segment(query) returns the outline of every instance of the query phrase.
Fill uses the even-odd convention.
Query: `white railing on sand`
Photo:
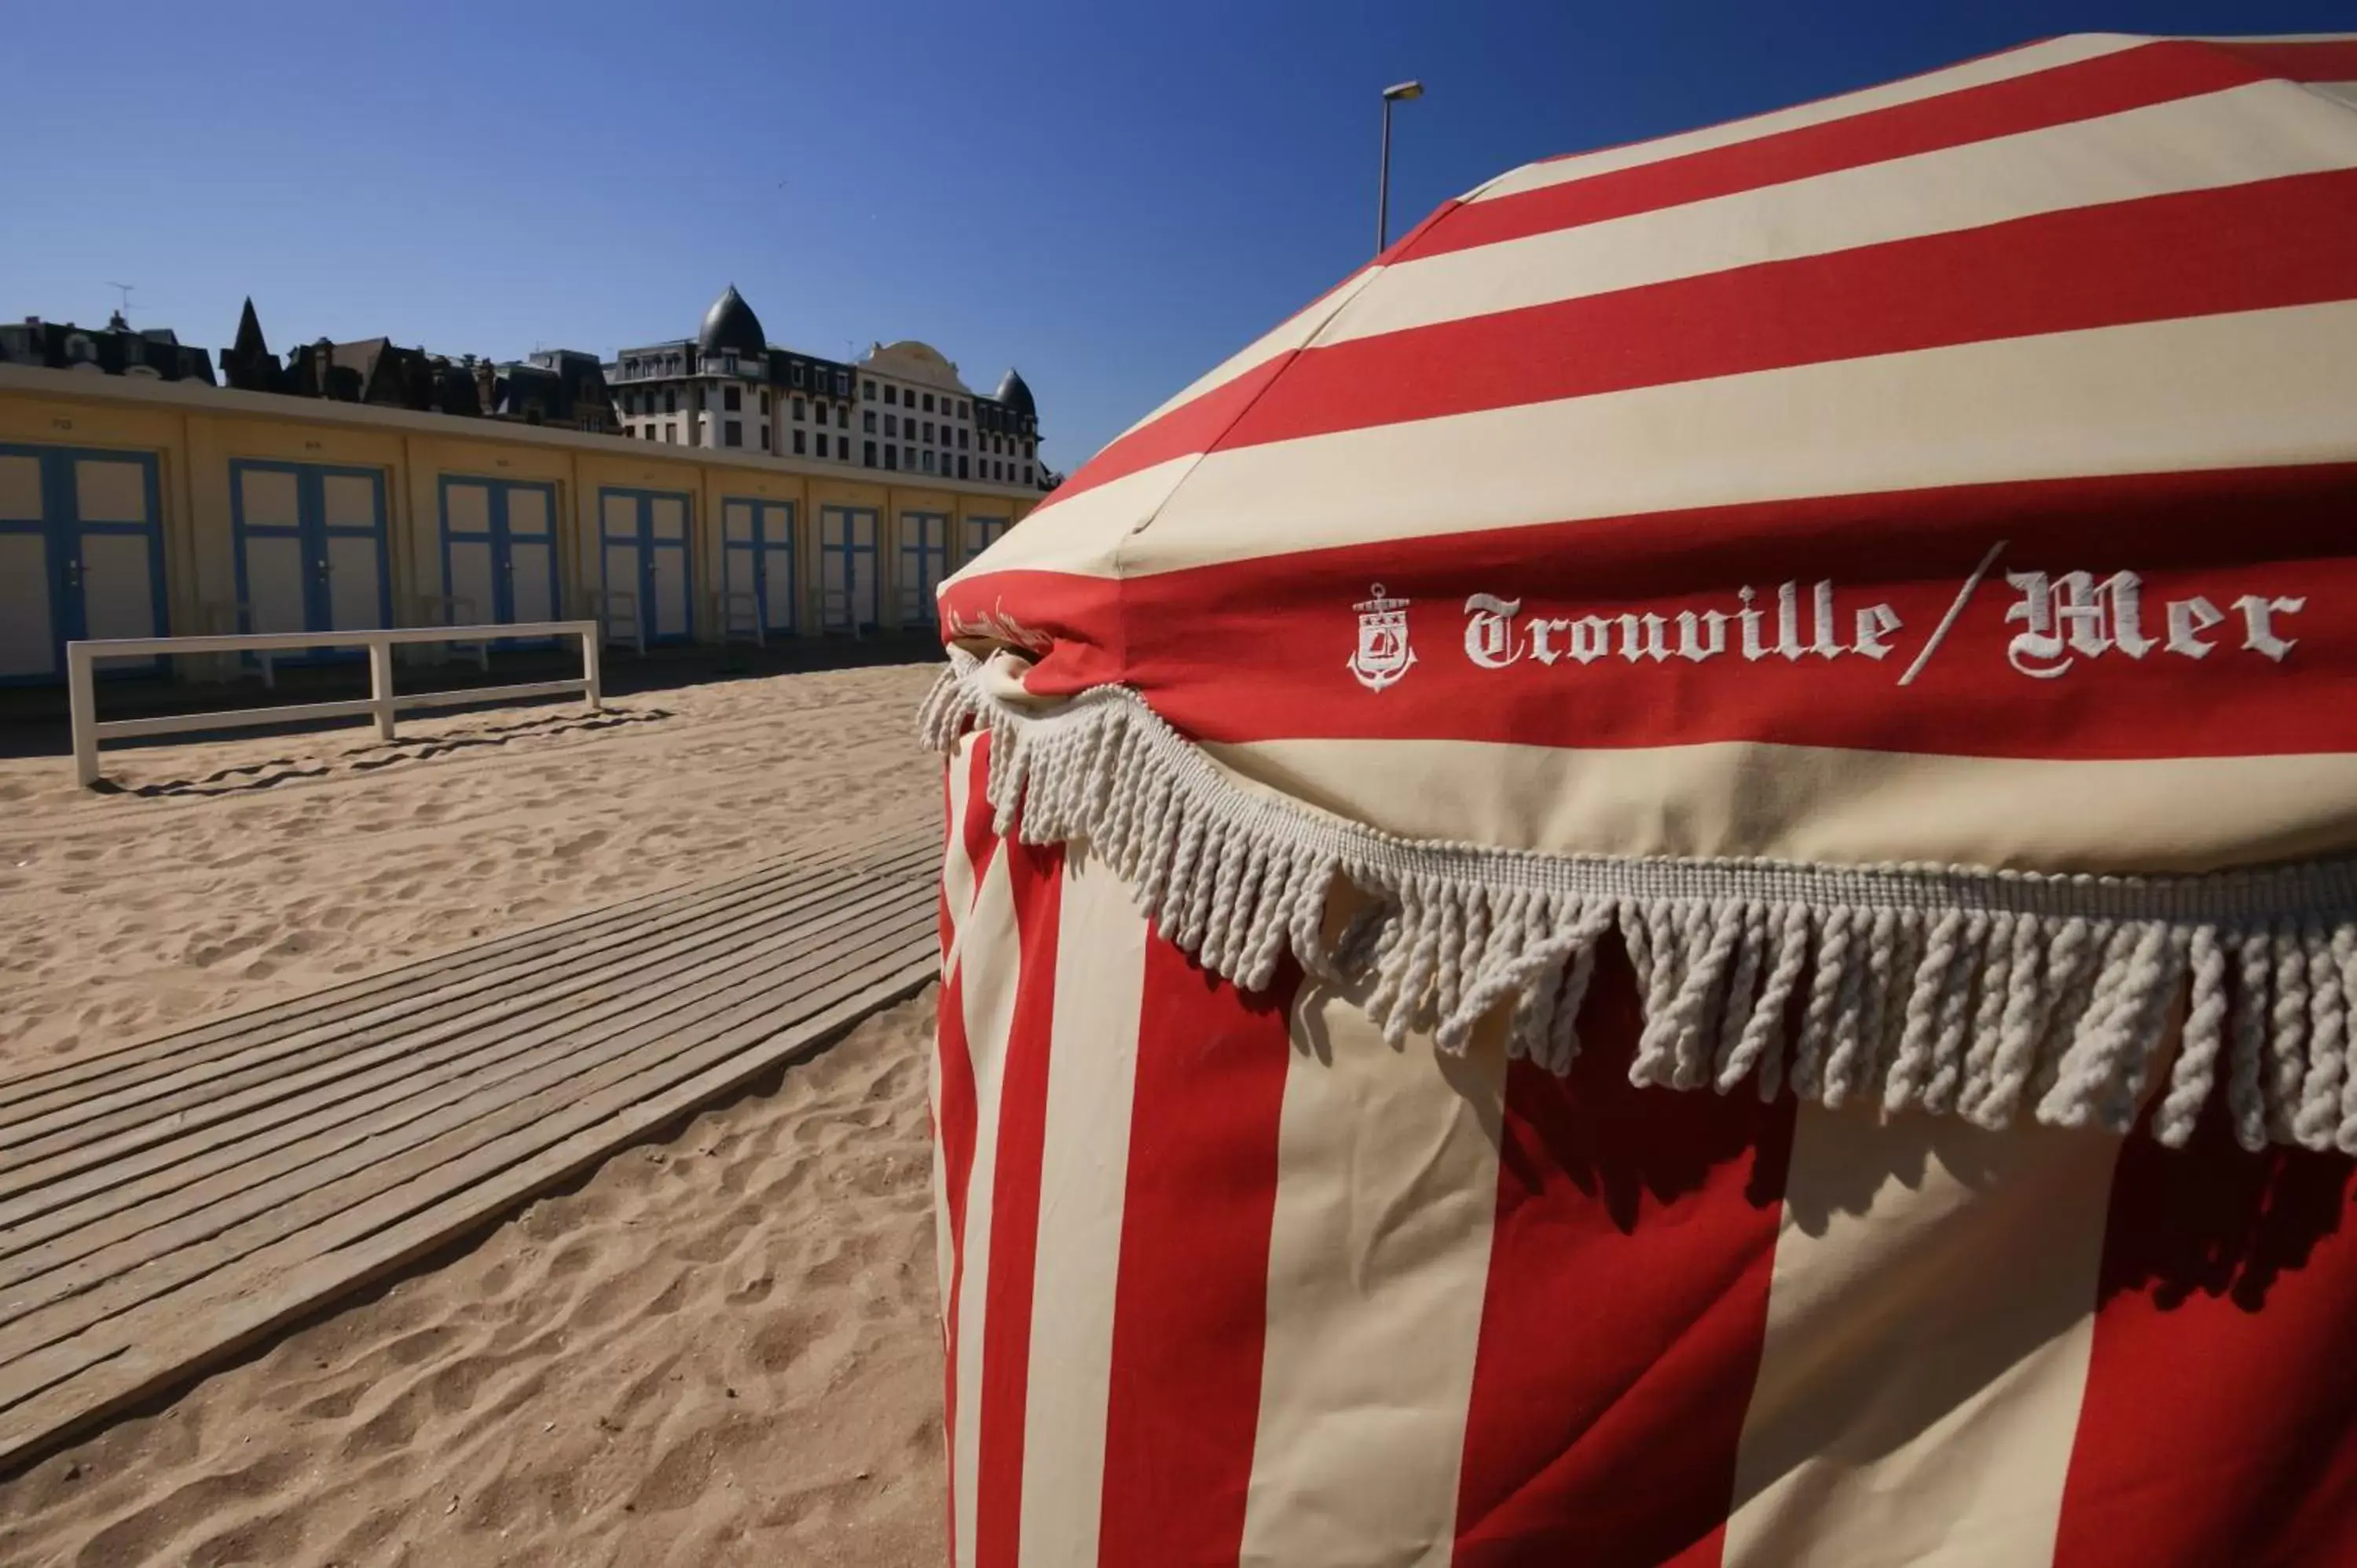
[[[629,644],[642,659],[647,653],[646,628],[635,591],[617,589],[593,589],[586,591],[591,613],[604,626],[606,642]],[[628,635],[617,632],[617,622],[627,617]]]
[[[102,740],[372,715],[380,738],[394,739],[396,715],[402,710],[580,693],[593,712],[602,708],[597,622],[580,620],[490,626],[253,634],[75,641],[67,644],[68,682],[75,770],[79,783],[87,788],[101,780],[97,748]],[[102,722],[96,720],[94,663],[100,659],[359,647],[368,652],[371,694],[366,698]],[[393,649],[397,645],[475,642],[492,638],[577,636],[582,647],[582,673],[579,678],[395,695]]]
[[[712,596],[716,623],[719,628],[722,643],[748,640],[766,650],[766,639],[759,595],[749,590],[718,590]],[[740,628],[739,609],[744,612]]]

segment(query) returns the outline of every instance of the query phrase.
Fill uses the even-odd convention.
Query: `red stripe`
[[[2357,571],[2346,520],[2357,513],[2357,464],[2038,481],[1776,502],[1509,529],[1449,532],[1134,577],[1116,584],[1046,573],[997,573],[952,590],[1056,630],[1057,644],[1026,681],[1041,696],[1125,682],[1183,732],[1208,741],[1384,737],[1618,748],[1749,740],[1946,755],[2074,758],[2256,755],[2357,749]],[[1747,583],[1772,613],[1781,582],[1836,581],[1836,611],[1887,602],[1903,620],[1886,658],[1647,660],[1477,669],[1463,649],[1467,598],[1480,592],[1521,600],[1527,617],[1728,611]],[[2061,679],[2029,679],[2007,661],[2018,595],[2006,572],[2141,573],[2146,634],[2162,639],[2170,598],[2201,595],[2228,615],[2203,660],[2165,651],[2080,660]],[[1395,686],[1370,693],[1345,670],[1358,638],[1354,605],[1375,581],[1406,600],[1416,664]],[[2243,595],[2306,596],[2295,649],[2278,664],[2244,650]],[[1913,684],[1898,685],[1986,549],[2002,538],[2007,549]]]
[[[2251,1156],[2232,1144],[2222,1114],[2212,1112],[2188,1150],[2173,1153],[2138,1135],[2122,1150],[2112,1195],[2090,1365],[2058,1531],[2055,1568],[2250,1568],[2357,1563],[2357,1362],[2343,1342],[2357,1314],[2357,1226],[2350,1221],[2353,1165],[2346,1158],[2288,1150]]]
[[[1098,486],[1170,459],[1207,451],[1296,357],[1297,351],[1288,349],[1109,444],[1075,472],[1033,513],[1034,519],[1054,504]]]
[[[2357,171],[2341,170],[2093,206],[1420,327],[1306,351],[1216,444],[1222,449],[1707,379],[2001,339],[2346,299],[2357,295]]]
[[[1626,1073],[1641,1022],[1627,961],[1610,949],[1581,1019],[1586,1049],[1567,1079],[1516,1062],[1509,1076],[1489,1285],[1468,1415],[1455,1562],[1463,1566],[1554,1563],[1715,1565],[1731,1504],[1738,1446],[1764,1341],[1770,1280],[1791,1148],[1792,1101],[1633,1089]]]
[[[940,1058],[939,1101],[934,1109],[941,1146],[944,1195],[951,1240],[951,1275],[942,1305],[945,1347],[944,1435],[952,1451],[957,1425],[957,1366],[959,1310],[963,1296],[965,1219],[976,1135],[977,1093],[972,1055],[964,1024],[965,987],[962,963],[947,972],[940,995],[937,1037]],[[989,736],[978,733],[968,754],[951,762],[969,768],[967,808],[963,821],[949,823],[950,832],[961,833],[978,889],[996,847],[985,795]],[[950,1466],[951,1539],[954,1540],[954,1465]]]
[[[2210,46],[2246,59],[2272,77],[2299,82],[2331,82],[2357,81],[2357,37],[2305,41],[2221,40]]]
[[[995,826],[995,810],[989,800],[990,736],[986,731],[979,731],[973,737],[966,811],[956,830],[963,833],[965,851],[973,869],[973,886],[978,891],[998,842]]]
[[[2242,86],[2291,71],[2321,69],[2341,46],[2292,46],[2278,66],[2249,50],[2184,41],[2163,41],[2005,80],[1523,192],[1469,203],[1403,258],[1418,259],[1675,207],[1846,170],[2106,116]]]
[[[1129,1568],[1234,1563],[1240,1552],[1258,1414],[1270,1234],[1275,1197],[1279,1119],[1289,1053],[1288,1013],[1295,978],[1287,976],[1269,996],[1251,997],[1205,974],[1159,934],[1149,935],[1114,1316],[1099,1561]]]
[[[1063,857],[1062,848],[1006,844],[1020,952],[1017,994],[1001,1075],[995,1148],[987,1293],[980,1393],[975,1554],[978,1568],[1006,1568],[1019,1560],[1027,1398]]]
[[[1212,449],[1231,425],[1282,372],[1299,350],[1288,349],[1278,353],[1108,445],[1068,479],[1040,509],[1108,481],[1170,459]],[[1452,200],[1435,210],[1387,250],[1375,264],[1387,264],[1402,256],[1458,206]],[[1362,265],[1324,293],[1288,320],[1309,315],[1335,300],[1371,269]]]

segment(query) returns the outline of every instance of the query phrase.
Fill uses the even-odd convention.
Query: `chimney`
[[[496,371],[494,364],[485,357],[476,362],[474,370],[481,413],[488,415],[496,413]]]

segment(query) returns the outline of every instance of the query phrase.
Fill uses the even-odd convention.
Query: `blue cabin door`
[[[166,636],[167,621],[157,463],[153,454],[35,446],[0,445],[0,684],[38,683],[63,680],[65,643],[74,640]],[[154,670],[156,660],[106,660],[100,669],[122,671]]]
[[[797,582],[794,541],[795,510],[791,502],[726,498],[723,502],[724,587],[730,596],[726,603],[724,632],[751,629],[742,624],[746,612],[744,596],[751,596],[754,614],[765,638],[791,634],[797,628]]]
[[[236,546],[240,626],[251,632],[331,631],[377,628],[393,625],[383,475],[376,469],[242,459],[231,463],[232,527]],[[358,657],[354,651],[323,652],[317,657]]]
[[[555,540],[556,495],[553,484],[444,477],[440,486],[443,572],[447,594],[456,601],[450,611],[461,623],[510,625],[556,619],[560,601]],[[502,639],[502,646],[546,646],[549,639]]]
[[[879,592],[877,569],[877,512],[870,509],[828,506],[822,510],[820,543],[822,588],[825,600],[826,630],[874,629],[879,622]]]
[[[1010,520],[1005,517],[970,516],[964,520],[964,544],[963,560],[969,562],[977,557],[1006,532]]]
[[[648,643],[685,643],[693,634],[692,580],[688,541],[692,499],[684,493],[608,489],[600,491],[599,513],[603,578],[607,590],[631,593]]]
[[[901,595],[901,628],[905,630],[927,628],[935,619],[935,592],[949,572],[950,519],[945,513],[906,510],[899,514],[899,578]]]

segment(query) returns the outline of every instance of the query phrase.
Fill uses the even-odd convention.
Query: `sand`
[[[0,1563],[905,1563],[942,1559],[941,1351],[933,1279],[923,1071],[931,996],[870,1019],[834,1050],[606,1163],[584,1181],[202,1380],[0,1481]],[[211,1014],[244,1007],[845,832],[934,795],[940,774],[909,736],[930,668],[902,667],[716,683],[624,701],[599,722],[569,709],[523,709],[418,723],[389,747],[360,729],[107,753],[121,795],[81,793],[59,758],[0,761],[0,947],[11,959],[0,1002],[0,1075],[68,1059]]]

